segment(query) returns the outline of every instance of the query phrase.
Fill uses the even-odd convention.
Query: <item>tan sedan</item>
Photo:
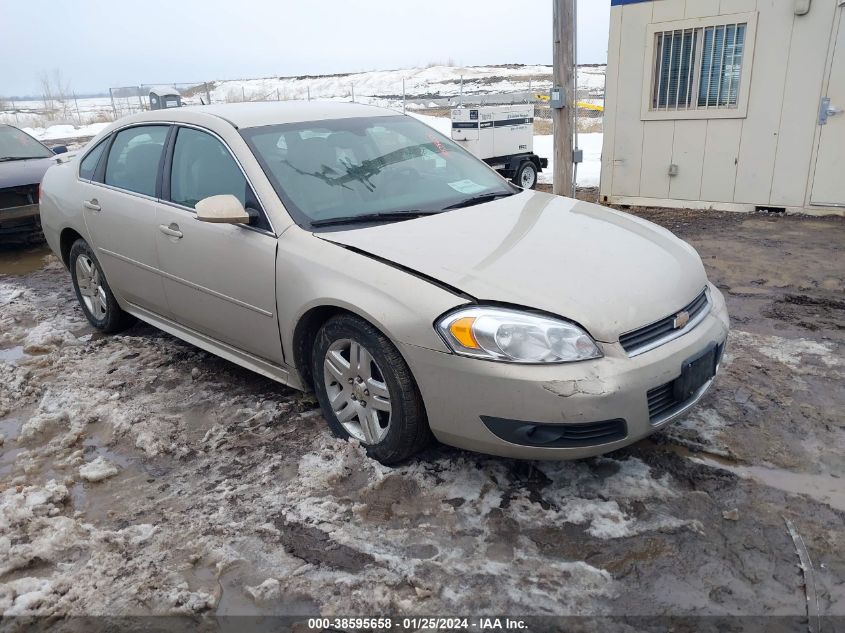
[[[49,169],[42,184],[41,215],[47,242],[69,269],[84,314],[97,329],[115,333],[136,317],[222,357],[288,385],[315,391],[329,426],[339,436],[358,439],[376,459],[393,464],[421,450],[433,437],[452,445],[504,456],[563,459],[599,454],[627,445],[662,427],[696,403],[713,382],[724,348],[729,322],[722,294],[709,282],[695,250],[657,225],[604,207],[517,188],[442,135],[414,119],[385,110],[351,103],[239,103],[145,113],[117,121],[93,140],[77,159]]]

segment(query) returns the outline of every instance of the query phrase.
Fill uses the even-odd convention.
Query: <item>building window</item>
[[[645,87],[643,119],[676,118],[740,117],[745,115],[750,72],[750,58],[745,52],[751,50],[756,14],[731,15],[734,20],[726,22],[725,17],[654,24],[649,29],[652,65],[647,75],[648,82]]]
[[[675,109],[689,107],[693,96],[693,76],[692,71],[694,64],[698,34],[697,30],[691,30],[662,32],[656,35],[656,62],[653,101],[653,109]]]
[[[731,24],[721,26],[711,27],[704,29],[701,69],[699,73],[699,86],[698,107],[736,107],[742,67],[742,62],[746,28],[747,24]]]

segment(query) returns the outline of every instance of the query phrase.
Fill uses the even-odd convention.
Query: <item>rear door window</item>
[[[132,127],[118,132],[110,150],[106,166],[105,184],[129,191],[152,197],[156,197],[156,186],[159,166],[169,126],[157,125]]]

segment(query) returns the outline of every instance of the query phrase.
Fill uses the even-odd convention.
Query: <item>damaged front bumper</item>
[[[677,379],[686,360],[713,345],[723,351],[729,328],[729,321],[723,296],[711,285],[712,309],[695,329],[646,353],[630,358],[619,344],[603,344],[604,358],[576,363],[552,365],[517,365],[478,360],[401,344],[400,348],[419,384],[432,432],[443,443],[479,452],[525,459],[576,459],[609,452],[642,439],[686,412],[702,397],[713,381],[708,382],[692,397],[667,414],[651,417],[649,409],[649,394]]]

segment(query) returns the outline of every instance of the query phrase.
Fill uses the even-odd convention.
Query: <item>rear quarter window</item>
[[[79,177],[84,180],[91,180],[95,173],[100,159],[105,149],[108,139],[104,139],[87,154],[80,163],[79,170]]]

